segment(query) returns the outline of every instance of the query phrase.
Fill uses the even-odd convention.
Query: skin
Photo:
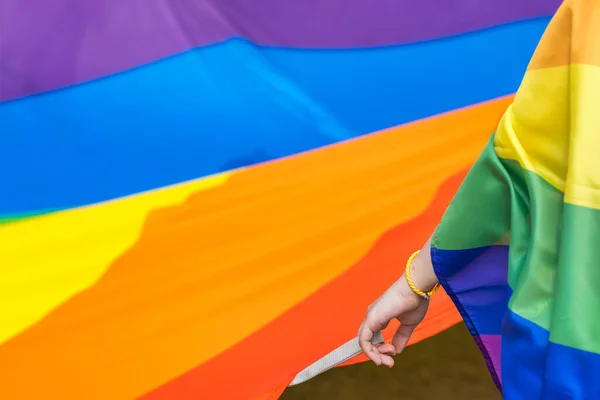
[[[364,353],[377,365],[384,365],[391,368],[394,364],[393,356],[401,353],[406,346],[414,329],[424,318],[428,307],[429,301],[413,292],[404,274],[395,282],[369,307],[365,318],[358,332],[359,343]],[[412,280],[416,287],[423,291],[428,292],[438,283],[430,257],[430,239],[423,247],[411,265],[410,272]],[[393,338],[391,343],[385,343],[377,345],[373,344],[374,335],[385,328],[393,318],[399,319],[400,325]]]

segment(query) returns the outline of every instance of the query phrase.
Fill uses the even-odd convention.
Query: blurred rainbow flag
[[[401,272],[406,257],[428,237],[510,102],[558,0],[420,1],[352,1],[198,0],[56,0],[3,1],[0,70],[0,399],[19,399],[276,399],[297,374],[354,337],[366,308]],[[413,343],[433,335],[462,320],[449,297],[436,295],[427,318],[413,338]]]

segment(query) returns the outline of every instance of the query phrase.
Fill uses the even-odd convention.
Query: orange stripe
[[[437,224],[463,178],[464,173],[454,177],[442,187],[434,202],[423,215],[389,231],[375,244],[374,248],[350,270],[255,334],[210,361],[143,397],[144,400],[189,399],[200,397],[210,399],[243,400],[265,396],[288,385],[297,373],[355,335],[368,306],[379,295],[403,272],[401,266],[414,249],[421,246]],[[461,318],[446,293],[440,292],[434,296],[426,318],[414,332],[411,343],[430,337],[459,322]],[[388,337],[393,333],[388,329]]]
[[[553,67],[564,66],[572,63],[577,64],[587,64],[600,66],[600,36],[599,32],[600,20],[600,3],[596,0],[566,0],[561,6],[553,18],[539,44],[529,66],[529,70]]]
[[[136,244],[118,259],[96,285],[67,301],[35,325],[0,346],[0,370],[3,376],[0,398],[123,399],[129,400],[173,379],[244,339],[346,270],[365,254],[384,231],[423,212],[442,182],[473,162],[510,101],[504,98],[327,148],[236,173],[225,185],[190,197],[184,203],[151,213]]]

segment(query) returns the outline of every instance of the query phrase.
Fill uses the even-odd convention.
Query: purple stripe
[[[507,310],[510,289],[507,283],[508,263],[508,246],[490,246],[481,248],[465,250],[446,250],[432,249],[433,259],[438,277],[445,282],[445,288],[451,290],[461,307],[467,314],[478,334],[501,334],[501,322]]]
[[[465,250],[437,250],[438,259],[440,264],[439,269],[456,294],[461,296],[461,301],[468,305],[478,305],[491,302],[506,302],[507,290],[508,262],[509,247],[505,245],[499,245]]]
[[[498,388],[502,388],[500,357],[500,343],[492,337],[500,337],[502,330],[502,322],[507,312],[511,291],[507,282],[508,262],[508,246],[489,246],[480,248],[461,250],[442,250],[432,247],[431,252],[433,265],[440,282],[455,304],[483,354],[491,374]]]
[[[0,101],[58,88],[121,71],[196,47],[221,41],[234,37],[242,37],[260,45],[321,48],[352,48],[399,44],[444,37],[518,20],[551,15],[558,7],[560,0],[490,0],[486,1],[460,0],[449,1],[433,0],[406,1],[400,0],[379,0],[375,2],[364,0],[101,0],[3,0],[1,20],[2,36],[0,43]],[[232,57],[232,62],[245,62]]]
[[[494,370],[501,384],[502,383],[501,364],[501,349],[502,335],[482,335],[479,336],[481,343],[485,348],[490,359]]]

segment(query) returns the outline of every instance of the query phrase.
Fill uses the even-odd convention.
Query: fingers
[[[375,347],[380,354],[388,354],[392,355],[395,353],[395,349],[393,345],[388,343],[380,343],[382,344],[375,345]]]
[[[360,347],[367,356],[370,359],[377,365],[384,365],[391,368],[394,364],[394,361],[390,354],[394,354],[395,349],[393,345],[384,343],[376,345],[373,344],[373,340],[375,333],[372,329],[370,329],[367,323],[363,323],[359,331],[358,339]]]
[[[383,365],[389,368],[392,368],[394,364],[394,359],[389,355],[382,354],[380,355],[381,359],[381,365]]]
[[[381,365],[381,360],[378,352],[376,348],[372,343],[374,335],[374,332],[368,328],[367,324],[363,322],[359,331],[358,338],[359,344],[362,350],[365,354],[369,358],[377,365]]]
[[[403,351],[407,344],[416,326],[417,325],[413,325],[401,324],[394,336],[392,340],[392,344],[394,348],[394,354],[399,354]]]

